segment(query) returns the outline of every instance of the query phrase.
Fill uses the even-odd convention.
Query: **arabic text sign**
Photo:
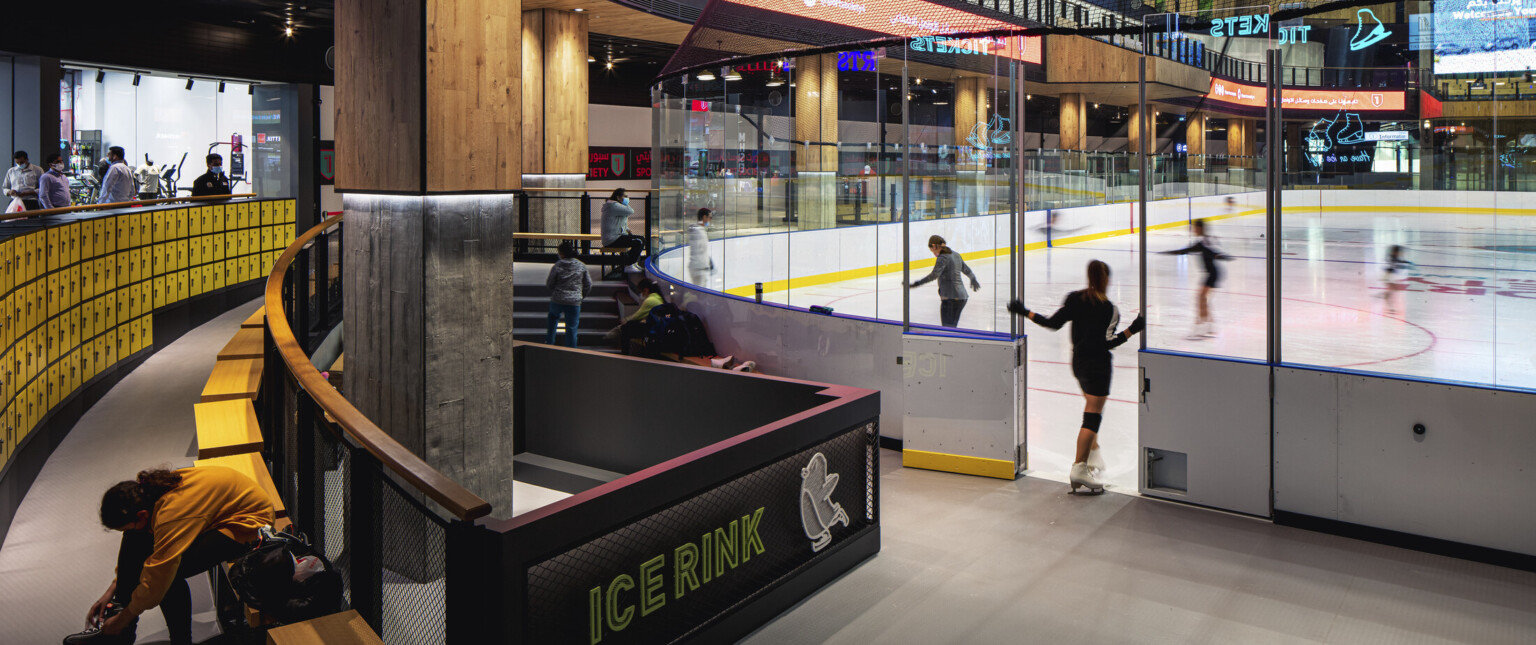
[[[900,0],[876,2],[869,0],[725,0],[733,4],[830,23],[878,33],[909,38],[999,30],[1018,30],[1019,26],[924,0]],[[1043,62],[1043,39],[1040,35],[1020,38],[1002,38],[1003,44],[989,51],[994,55],[1038,64]]]
[[[1401,91],[1387,91],[1381,92],[1284,89],[1282,93],[1282,109],[1329,110],[1346,109],[1360,111],[1400,111],[1405,109],[1405,93]],[[1266,107],[1266,92],[1264,88],[1236,83],[1213,77],[1207,99],[1251,107]]]

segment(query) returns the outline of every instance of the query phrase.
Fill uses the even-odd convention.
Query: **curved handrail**
[[[345,432],[387,467],[460,519],[471,520],[488,515],[492,509],[490,504],[431,466],[387,434],[352,405],[316,369],[294,335],[283,308],[282,288],[287,271],[304,246],[322,232],[341,223],[344,214],[327,220],[303,233],[279,256],[267,281],[264,298],[267,314],[267,324],[284,364],[320,409],[328,413]]]
[[[27,211],[12,214],[0,215],[0,221],[95,210],[160,204],[174,202],[213,201],[228,201],[236,198],[255,197],[256,193],[243,193],[239,194],[178,197],[87,205]]]

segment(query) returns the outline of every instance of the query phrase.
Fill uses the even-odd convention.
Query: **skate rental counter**
[[[81,415],[136,366],[187,331],[238,305],[260,297],[260,281],[294,234],[295,201],[291,199],[228,199],[192,198],[135,207],[71,208],[0,222],[0,358],[0,534],[2,540],[17,508],[44,464]]]

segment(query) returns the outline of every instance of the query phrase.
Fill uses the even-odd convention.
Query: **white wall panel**
[[[886,391],[882,398],[900,398],[906,408],[902,435],[905,449],[1014,462],[1016,470],[1021,467],[1024,416],[1025,371],[1023,367],[1023,338],[1016,342],[941,337],[917,334],[903,335],[904,357],[902,368],[905,386],[901,392]]]
[[[1140,407],[1140,436],[1143,494],[1267,517],[1270,513],[1270,371],[1268,365],[1143,351],[1139,355],[1140,364],[1152,384]],[[1175,451],[1187,455],[1187,493],[1181,494],[1151,489],[1146,486],[1146,449]]]
[[[1275,373],[1274,416],[1274,509],[1329,519],[1338,519],[1338,468],[1337,424],[1338,414],[1337,373],[1289,368],[1276,368]]]

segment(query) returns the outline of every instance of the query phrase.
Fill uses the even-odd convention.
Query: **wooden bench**
[[[217,355],[217,360],[222,361],[244,359],[259,359],[263,357],[265,349],[264,330],[260,328],[241,328]]]
[[[354,609],[290,625],[273,628],[267,632],[267,645],[382,645],[382,640],[367,624]]]
[[[288,512],[279,494],[269,471],[260,453],[245,453],[208,459],[199,459],[194,462],[194,467],[219,466],[234,470],[249,477],[258,483],[273,503],[275,517],[274,528],[285,531],[292,524],[287,520]]]
[[[253,404],[250,398],[194,404],[198,445],[198,459],[209,459],[262,451],[264,441]]]
[[[255,359],[218,360],[201,394],[201,403],[242,399],[255,399],[258,393],[262,376],[263,361]]]
[[[263,305],[240,325],[242,329],[261,329],[265,327],[265,309]]]

